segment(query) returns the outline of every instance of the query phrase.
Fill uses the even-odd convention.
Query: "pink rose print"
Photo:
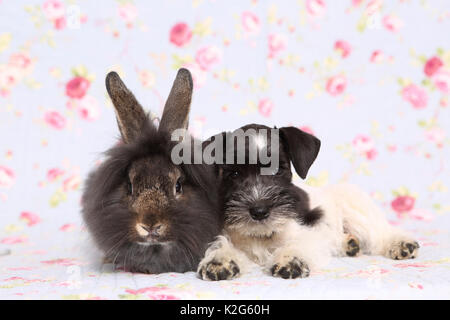
[[[121,18],[127,23],[130,27],[135,20],[138,14],[138,13],[137,9],[135,5],[131,3],[123,3],[125,4],[121,4],[118,8],[118,13]]]
[[[375,158],[378,154],[377,150],[376,149],[372,149],[368,151],[365,154],[366,158],[369,160],[374,160]]]
[[[269,58],[273,58],[277,54],[282,51],[286,49],[287,45],[287,37],[283,34],[270,34],[268,37]]]
[[[402,95],[403,99],[409,102],[414,108],[419,109],[424,108],[427,106],[428,98],[426,93],[424,89],[421,88],[414,84],[410,84],[410,85],[404,87],[402,91]]]
[[[71,98],[78,99],[80,99],[84,97],[87,91],[90,86],[90,82],[86,78],[79,76],[77,76],[72,79],[66,84],[66,95]]]
[[[326,90],[330,95],[335,96],[341,94],[345,90],[347,83],[345,76],[341,75],[337,75],[339,76],[334,76],[329,78],[327,81],[326,86]]]
[[[15,53],[11,55],[8,62],[9,66],[20,69],[26,72],[27,71],[32,67],[32,61],[28,54],[22,52],[20,53]]]
[[[82,99],[77,101],[77,106],[78,112],[81,118],[88,121],[92,121],[97,120],[100,114],[100,111],[97,100],[94,97],[87,95]]]
[[[423,290],[424,288],[425,287],[421,284],[417,283],[408,283],[408,286],[414,289],[416,289]]]
[[[324,15],[326,9],[326,5],[324,1],[322,0],[306,0],[306,9],[309,15],[310,14],[312,16],[319,17]]]
[[[160,287],[143,287],[145,288],[133,289],[126,289],[125,292],[134,295],[138,295],[146,293],[153,293],[162,291],[166,290],[166,288]]]
[[[359,7],[363,1],[364,0],[352,0],[351,3],[352,1],[352,6],[355,7]]]
[[[375,63],[380,63],[384,61],[385,60],[385,56],[382,51],[379,50],[375,50],[371,55],[370,60],[370,62]]]
[[[427,60],[424,67],[424,73],[429,77],[433,76],[443,65],[443,64],[442,60],[438,57],[435,56]]]
[[[32,60],[29,55],[25,52],[19,52],[17,53],[13,53],[10,57],[7,64],[0,64],[0,95],[7,96],[12,88],[16,85],[26,76],[32,72],[34,64]]]
[[[355,149],[360,152],[366,152],[372,149],[373,147],[373,143],[372,139],[369,136],[361,134],[359,135],[358,135],[353,139],[352,144]]]
[[[382,22],[385,28],[390,31],[393,32],[395,32],[399,30],[404,25],[403,21],[399,18],[395,16],[391,15],[386,15],[382,20]]]
[[[415,198],[411,196],[406,195],[404,196],[398,196],[391,202],[391,206],[394,211],[399,215],[403,214],[410,211],[414,208],[415,200]]]
[[[9,67],[11,66],[5,65],[0,65],[0,88],[4,91],[9,93],[9,89],[16,85],[19,82],[20,76],[18,69],[14,68]]]
[[[11,187],[14,183],[15,179],[15,175],[13,171],[9,168],[5,166],[1,166],[0,164],[0,187],[4,187],[7,188]]]
[[[52,21],[60,18],[64,16],[65,12],[64,5],[61,1],[55,0],[48,0],[46,1],[45,1],[42,7],[45,16],[48,20],[52,20]]]
[[[356,151],[367,158],[368,160],[372,160],[376,157],[378,153],[374,146],[373,140],[368,136],[366,135],[362,134],[358,135],[353,139],[352,144]]]
[[[58,168],[53,168],[49,170],[48,169],[47,176],[47,180],[50,182],[52,182],[56,180],[63,175],[64,175],[65,172],[62,170]]]
[[[25,236],[12,236],[4,238],[0,241],[0,243],[5,244],[17,244],[24,243],[28,241],[28,238]]]
[[[75,224],[71,224],[70,223],[62,225],[59,229],[61,231],[67,232],[68,231],[73,231],[76,227],[76,225]]]
[[[431,79],[432,79],[433,83],[438,90],[447,95],[450,91],[450,72],[441,68],[433,75]]]
[[[264,117],[270,117],[272,111],[274,106],[274,104],[271,99],[267,98],[263,98],[265,99],[261,99],[258,104],[258,110],[260,114]]]
[[[65,11],[64,4],[61,2],[57,0],[47,0],[43,5],[43,11],[46,18],[53,23],[55,29],[60,30],[64,29],[66,25]]]
[[[72,190],[77,190],[81,182],[80,176],[76,174],[75,174],[63,181],[63,190],[66,192]]]
[[[260,29],[260,21],[258,17],[259,16],[257,16],[251,12],[247,11],[246,11],[242,13],[241,20],[242,26],[244,30],[247,34],[251,34],[251,35],[259,33]]]
[[[150,294],[148,297],[152,300],[179,300],[181,299],[173,295],[160,294],[154,295]]]
[[[365,10],[365,14],[368,16],[370,16],[374,14],[378,11],[380,11],[382,6],[383,2],[382,0],[371,0],[367,5]]]
[[[66,19],[65,17],[61,17],[61,18],[56,19],[53,21],[54,25],[54,28],[57,30],[61,30],[65,28],[66,26]]]
[[[414,209],[409,212],[409,216],[414,219],[416,220],[423,221],[428,221],[426,222],[433,220],[434,217],[431,211],[424,209]]]
[[[175,24],[170,31],[170,42],[179,47],[181,47],[187,44],[191,40],[192,36],[192,32],[187,24],[183,22]]]
[[[427,268],[431,267],[431,265],[424,263],[398,263],[400,264],[395,264],[392,266],[399,268],[411,268],[409,267],[416,268]]]
[[[338,41],[337,40],[334,46],[334,49],[340,53],[342,57],[343,58],[344,58],[348,57],[351,52],[351,47],[349,43],[345,41],[341,40]]]
[[[28,226],[32,226],[40,222],[41,222],[41,218],[36,214],[29,212],[22,212],[20,216],[20,219],[24,221]]]
[[[63,129],[64,128],[66,124],[66,120],[64,116],[62,116],[59,112],[55,111],[49,111],[45,113],[44,118],[45,122],[53,128],[59,130]]]
[[[155,74],[147,70],[139,70],[138,73],[139,79],[141,83],[144,87],[151,88],[155,83]]]
[[[428,129],[425,133],[425,137],[430,141],[437,144],[438,146],[442,146],[446,136],[445,132],[442,128],[436,127],[435,127]]]
[[[221,52],[219,48],[212,46],[208,46],[202,48],[197,51],[195,58],[195,60],[200,68],[203,70],[208,71],[211,67],[211,66],[220,62],[221,58]]]
[[[70,266],[74,265],[78,265],[82,264],[75,259],[71,258],[60,258],[58,259],[49,260],[45,261],[41,261],[42,264],[53,265]]]
[[[187,63],[182,66],[187,69],[191,72],[194,88],[198,88],[197,89],[202,87],[206,81],[206,72],[199,67],[196,63]]]

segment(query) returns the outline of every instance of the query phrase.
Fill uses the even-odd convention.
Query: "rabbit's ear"
[[[176,129],[187,129],[193,88],[193,83],[191,74],[187,69],[181,68],[178,72],[169,95],[166,102],[161,120],[160,122],[159,129],[171,133]]]
[[[129,143],[138,137],[143,123],[147,118],[143,109],[132,93],[124,84],[116,72],[110,72],[106,77],[106,85],[107,91],[113,103],[120,132],[125,143]]]

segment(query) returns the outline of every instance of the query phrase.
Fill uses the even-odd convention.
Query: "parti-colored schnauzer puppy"
[[[253,124],[239,128],[243,130],[253,129],[253,138],[257,140],[257,145],[261,148],[259,132],[267,132],[264,147],[273,160],[277,155],[278,166],[273,169],[271,174],[261,174],[261,169],[268,169],[269,164],[258,156],[254,164],[250,164],[248,155],[249,139],[245,143],[245,164],[239,164],[218,164],[219,174],[222,180],[221,185],[225,215],[224,233],[212,243],[198,267],[198,275],[205,280],[222,280],[235,278],[257,263],[274,276],[286,279],[307,277],[311,272],[325,265],[331,256],[381,255],[393,259],[408,259],[417,257],[419,243],[402,231],[389,224],[380,208],[376,206],[368,195],[356,187],[348,184],[341,184],[318,188],[306,186],[297,186],[292,183],[291,162],[300,177],[305,178],[320,149],[320,140],[313,136],[294,127],[284,127],[277,130],[278,148],[274,149],[271,139],[275,138],[272,129],[266,126]],[[238,149],[234,151],[234,159],[236,161]],[[227,146],[224,154],[230,152]],[[234,141],[230,145],[235,149]]]

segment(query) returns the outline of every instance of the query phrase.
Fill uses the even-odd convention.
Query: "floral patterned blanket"
[[[450,0],[297,0],[293,1],[241,0],[216,1],[212,0],[171,1],[123,0],[36,0],[10,1],[0,0],[0,299],[270,299],[354,298],[361,299],[406,298],[450,298],[450,167],[450,104]],[[176,72],[181,66],[192,71],[195,88],[189,124],[192,135],[203,138],[250,123],[281,126],[292,125],[320,137],[322,145],[318,158],[310,170],[306,184],[317,186],[343,181],[355,183],[368,192],[386,212],[390,222],[412,232],[421,244],[419,257],[413,260],[393,261],[381,257],[335,258],[326,268],[306,279],[292,280],[275,279],[257,270],[236,280],[213,283],[199,280],[194,273],[149,275],[113,272],[110,265],[104,265],[89,240],[80,217],[80,196],[87,173],[102,160],[101,153],[116,142],[119,134],[112,106],[104,87],[104,77],[111,70],[117,71],[146,109],[159,116]]]
[[[26,236],[3,238],[0,253],[0,298],[9,299],[234,299],[412,299],[450,299],[450,276],[449,235],[448,228],[442,227],[450,224],[449,219],[439,219],[436,223],[408,225],[408,229],[415,234],[421,245],[419,257],[412,260],[396,261],[377,256],[363,256],[355,258],[334,258],[326,268],[304,279],[287,280],[270,277],[257,267],[250,273],[231,281],[210,282],[198,279],[194,272],[181,273],[168,273],[156,275],[134,274],[121,271],[112,271],[112,264],[101,264],[101,254],[92,249],[85,232],[81,232],[78,226],[49,227],[36,231],[27,230]]]

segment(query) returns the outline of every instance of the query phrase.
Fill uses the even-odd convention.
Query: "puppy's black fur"
[[[268,136],[267,144],[269,156],[279,156],[279,167],[275,169],[272,175],[261,175],[260,171],[262,167],[268,167],[269,164],[263,165],[258,155],[257,164],[249,164],[249,144],[247,139],[245,146],[245,164],[236,164],[236,144],[234,144],[234,164],[226,164],[226,144],[224,144],[224,157],[223,164],[217,165],[221,181],[220,193],[223,197],[223,204],[225,215],[225,225],[236,229],[247,230],[253,225],[260,224],[266,224],[269,229],[272,222],[293,218],[302,224],[312,226],[320,220],[322,213],[319,208],[310,208],[308,194],[292,183],[292,173],[290,167],[291,161],[300,177],[305,178],[308,170],[316,158],[320,148],[320,140],[313,136],[294,127],[284,127],[279,129],[279,150],[270,150],[271,135]],[[250,124],[239,129],[245,130],[254,129],[258,134],[262,128],[270,132],[270,128],[264,125]],[[222,133],[223,140],[230,139],[226,133]],[[257,235],[256,231],[252,234]]]

